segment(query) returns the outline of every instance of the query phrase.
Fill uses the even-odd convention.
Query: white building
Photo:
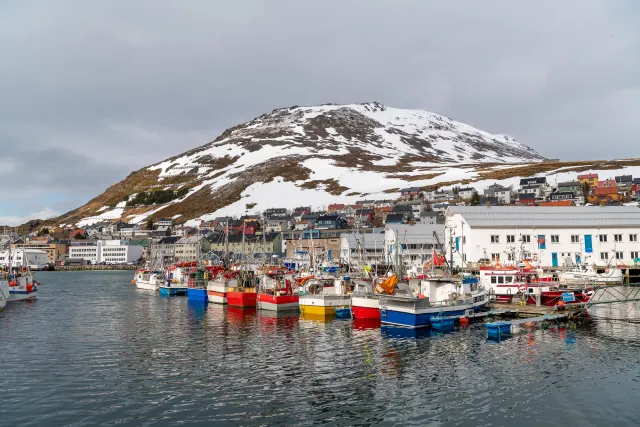
[[[392,265],[395,261],[398,250],[405,266],[417,263],[422,263],[431,259],[435,250],[440,254],[444,248],[444,225],[440,224],[393,224],[387,226],[385,232],[385,253],[387,257],[386,262]]]
[[[473,195],[474,191],[475,193],[476,191],[474,187],[463,187],[465,188],[460,188],[458,191],[458,195],[460,199],[467,200],[471,199]]]
[[[0,267],[7,267],[10,261],[12,267],[28,266],[31,270],[42,270],[48,263],[48,256],[47,252],[35,249],[15,249],[10,251],[6,250],[0,251]]]
[[[141,258],[143,249],[141,246],[135,246],[129,245],[127,241],[121,240],[99,240],[91,244],[73,244],[69,248],[69,258],[76,259],[83,259],[94,264],[104,263],[111,264],[123,264],[135,262]]]
[[[511,201],[512,186],[504,187],[498,184],[493,184],[486,188],[484,192],[484,197],[496,197],[501,204],[510,204],[512,200]]]
[[[341,235],[341,249],[340,256],[342,262],[357,266],[361,266],[363,262],[371,264],[386,264],[385,247],[386,249],[384,230],[378,229],[372,233],[345,233]]]
[[[447,260],[452,254],[455,266],[486,259],[495,263],[514,264],[523,259],[530,259],[545,267],[571,265],[581,261],[602,266],[617,264],[633,265],[640,254],[640,210],[636,207],[532,207],[514,206],[504,207],[452,206],[447,210],[445,233]]]

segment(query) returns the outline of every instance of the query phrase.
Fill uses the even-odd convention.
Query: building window
[[[551,243],[559,243],[559,235],[551,235]]]
[[[491,235],[491,243],[499,243],[499,235]]]
[[[571,235],[571,243],[578,243],[580,242],[580,238],[579,235]]]
[[[617,242],[622,242],[622,234],[615,234],[614,237],[614,241]]]
[[[601,260],[608,260],[609,258],[608,253],[606,252],[601,252],[600,254]]]
[[[467,254],[463,254],[462,257],[463,261],[466,262],[467,260]]]
[[[619,260],[623,259],[623,252],[615,252],[615,257],[618,261]]]
[[[498,253],[492,253],[491,256],[491,260],[497,262],[501,261],[500,260],[500,254]]]
[[[602,242],[607,242],[607,235],[599,235],[599,241]]]
[[[631,254],[631,259],[634,260],[638,258],[639,258],[639,252],[637,251],[632,251]]]
[[[629,241],[632,242],[636,242],[638,241],[637,236],[637,234],[630,234],[629,237]]]
[[[508,235],[506,236],[507,240],[507,243],[515,243],[515,235]]]
[[[530,243],[531,241],[531,236],[529,235],[522,235],[522,242],[525,243]]]

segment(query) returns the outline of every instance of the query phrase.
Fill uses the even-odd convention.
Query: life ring
[[[518,287],[518,291],[524,293],[526,292],[527,286],[525,285],[519,285]]]
[[[538,256],[536,255],[534,255],[533,258],[534,261],[538,261]]]

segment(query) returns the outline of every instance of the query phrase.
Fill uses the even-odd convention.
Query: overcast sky
[[[0,224],[64,212],[81,205],[134,170],[212,140],[225,129],[277,107],[374,101],[401,108],[420,108],[439,113],[490,132],[509,134],[547,156],[566,160],[637,157],[640,130],[640,1],[540,0],[526,2],[478,0],[355,1],[341,0],[304,1],[124,0],[3,0],[0,6],[0,174],[3,202],[0,206]]]

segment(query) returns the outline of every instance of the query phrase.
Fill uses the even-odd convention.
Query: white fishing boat
[[[141,269],[136,271],[135,282],[137,289],[156,291],[158,290],[164,279],[164,272],[160,270],[145,269]]]
[[[306,282],[300,292],[299,299],[299,305],[302,316],[315,316],[326,317],[336,315],[336,308],[349,308],[351,303],[350,280],[348,277],[341,278],[311,279]]]
[[[6,305],[10,296],[9,284],[8,280],[4,277],[0,277],[0,311],[2,311]]]
[[[9,282],[9,297],[8,302],[31,300],[36,298],[38,289],[38,284],[34,279],[33,274],[26,269],[21,269],[20,271],[8,276]]]
[[[575,267],[571,271],[562,272],[559,277],[559,281],[562,283],[571,284],[609,284],[613,285],[623,283],[624,279],[624,275],[620,269],[615,267],[607,267],[604,272],[598,273],[592,266],[582,264]]]

